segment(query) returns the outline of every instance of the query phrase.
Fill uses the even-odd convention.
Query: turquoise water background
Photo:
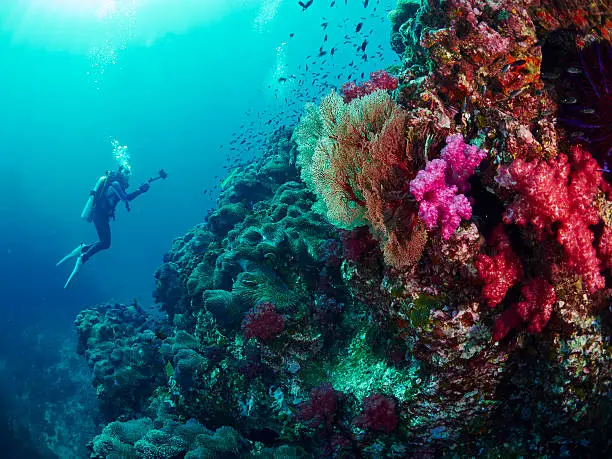
[[[60,404],[62,395],[34,394],[34,380],[53,386],[59,362],[74,345],[72,321],[80,309],[105,301],[152,303],[153,274],[173,239],[202,221],[208,210],[214,207],[215,195],[203,192],[222,181],[230,159],[226,145],[241,133],[253,149],[239,152],[243,160],[259,153],[265,134],[284,124],[292,124],[306,101],[325,95],[329,90],[317,92],[324,78],[311,72],[320,65],[312,64],[326,32],[330,35],[326,47],[337,46],[337,53],[322,66],[330,72],[328,84],[338,87],[345,81],[344,65],[361,57],[354,44],[344,45],[344,34],[354,35],[355,24],[362,21],[372,52],[382,45],[382,55],[358,65],[365,74],[398,62],[389,45],[389,28],[386,13],[396,2],[385,0],[364,9],[360,0],[339,1],[330,9],[331,0],[316,1],[303,13],[297,1],[166,1],[116,2],[117,16],[97,15],[106,1],[34,0],[1,3],[0,11],[0,281],[2,286],[0,328],[0,393],[4,394],[9,412],[20,413],[27,425],[46,402]],[[120,205],[112,229],[112,248],[93,257],[70,289],[62,290],[70,268],[54,266],[58,259],[81,242],[94,242],[95,229],[78,218],[85,201],[98,176],[114,166],[110,140],[115,138],[130,148],[134,188],[164,167],[169,179],[152,184],[151,191],[134,201],[129,215]],[[297,75],[281,85],[278,75]],[[30,429],[45,430],[43,421]],[[253,123],[251,132],[239,127]],[[321,22],[329,22],[327,30],[322,30]]]

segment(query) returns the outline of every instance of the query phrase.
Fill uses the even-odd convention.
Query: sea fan
[[[612,47],[611,42],[602,40],[591,44],[578,51],[578,61],[580,65],[569,67],[566,71],[571,81],[572,94],[562,98],[559,116],[559,120],[569,132],[575,142],[583,143],[598,162],[604,173],[605,178],[610,182],[612,178]]]

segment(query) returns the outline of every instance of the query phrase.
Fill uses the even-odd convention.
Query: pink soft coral
[[[462,134],[451,135],[446,138],[446,145],[441,152],[441,158],[448,164],[447,173],[447,182],[452,185],[456,185],[460,194],[469,191],[468,179],[473,175],[477,167],[486,156],[486,152],[473,145],[465,144]]]
[[[443,240],[448,240],[459,225],[462,219],[470,219],[472,214],[471,204],[465,195],[457,193],[467,191],[469,187],[467,180],[473,174],[476,167],[486,155],[484,151],[472,146],[465,144],[461,135],[454,135],[446,137],[447,144],[441,153],[441,158],[429,162],[424,170],[419,171],[415,179],[410,182],[410,190],[412,194],[420,204],[419,211],[419,216],[430,230],[440,223]]]

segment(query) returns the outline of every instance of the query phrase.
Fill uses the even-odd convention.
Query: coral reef
[[[367,84],[345,86],[343,97],[332,91],[318,106],[310,105],[296,129],[281,129],[271,137],[264,155],[225,179],[216,211],[172,244],[156,274],[155,297],[168,321],[155,322],[136,306],[103,306],[84,311],[77,320],[80,350],[91,366],[107,425],[91,444],[93,456],[163,457],[458,457],[484,455],[495,457],[584,457],[611,453],[612,397],[611,327],[612,323],[612,191],[606,179],[606,156],[594,136],[571,134],[587,117],[556,122],[568,103],[570,76],[561,78],[553,57],[574,46],[574,57],[600,56],[611,33],[610,10],[605,2],[591,2],[588,8],[576,1],[461,0],[409,2],[401,0],[392,15],[392,46],[402,54],[402,65],[390,74],[377,72]],[[605,121],[608,112],[585,96],[580,104]],[[566,75],[592,75],[592,63],[566,68]],[[603,68],[588,91],[599,91],[607,84],[609,72]]]
[[[141,406],[160,384],[164,384],[163,364],[159,354],[161,341],[147,325],[148,318],[142,309],[136,304],[127,306],[117,304],[104,305],[81,311],[75,321],[78,337],[78,352],[85,357],[93,375],[93,384],[95,388],[102,416],[109,421],[122,416],[133,416],[140,411]]]

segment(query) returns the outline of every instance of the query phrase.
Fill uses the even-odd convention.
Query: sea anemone
[[[561,98],[559,120],[569,133],[574,142],[582,143],[596,159],[609,182],[612,178],[612,44],[608,41],[603,40],[592,43],[577,51],[577,66],[569,66],[566,70],[571,86],[567,96]]]

